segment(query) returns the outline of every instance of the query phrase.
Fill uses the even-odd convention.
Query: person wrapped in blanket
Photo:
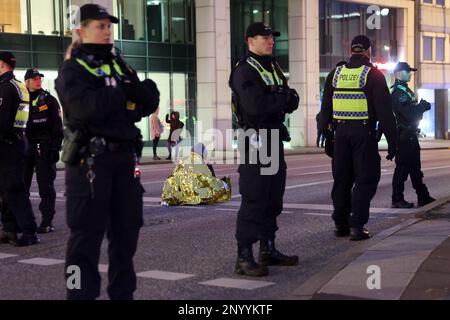
[[[207,156],[207,152],[206,147],[200,143],[193,147],[189,158],[182,161],[176,166],[172,173],[165,181],[162,194],[162,205],[166,206],[185,205],[213,204],[222,203],[230,200],[232,194],[230,177],[225,177],[221,179],[216,178],[214,170],[211,164],[207,164],[206,160]]]

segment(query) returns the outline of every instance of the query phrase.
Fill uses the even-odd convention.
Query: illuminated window
[[[0,0],[0,32],[11,33],[29,33],[29,30],[27,28],[27,0]]]
[[[53,36],[60,36],[60,2],[57,0],[30,0],[31,6],[31,26],[32,34],[40,35]]]
[[[145,41],[145,19],[142,0],[120,0],[121,16],[120,18],[122,39],[127,40],[136,40]]]

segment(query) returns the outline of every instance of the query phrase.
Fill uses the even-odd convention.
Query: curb
[[[335,277],[334,276],[371,247],[399,231],[419,222],[424,220],[424,216],[427,212],[444,204],[450,201],[450,196],[433,202],[423,207],[412,210],[409,214],[403,215],[400,219],[404,219],[406,215],[407,220],[400,223],[390,228],[380,232],[375,235],[369,240],[357,243],[351,248],[345,252],[331,258],[323,269],[309,278],[298,288],[291,294],[291,298],[295,300],[312,300],[315,294],[331,280]]]

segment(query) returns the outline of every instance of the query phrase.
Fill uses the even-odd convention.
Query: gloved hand
[[[60,157],[59,150],[53,149],[49,149],[48,152],[48,158],[49,162],[53,164],[53,163],[57,163],[60,159]]]
[[[146,105],[149,104],[156,109],[156,108],[159,104],[159,100],[160,94],[159,90],[158,90],[155,82],[150,79],[146,79],[138,84],[137,86],[136,97],[136,102],[140,104]]]
[[[419,103],[419,106],[425,111],[423,112],[428,111],[431,109],[431,104],[425,100],[421,99]]]
[[[284,112],[287,113],[291,113],[298,109],[300,100],[300,98],[296,90],[294,89],[289,88],[286,93],[287,97],[286,98],[286,104],[284,108]]]
[[[395,144],[393,143],[389,143],[388,146],[388,155],[386,157],[387,160],[392,161],[394,158],[396,154],[396,150],[397,148]]]
[[[334,154],[334,133],[328,129],[323,132],[323,133],[325,137],[325,152],[328,157],[333,158]]]

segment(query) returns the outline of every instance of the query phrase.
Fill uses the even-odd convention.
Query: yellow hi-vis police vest
[[[367,81],[368,72],[372,69],[367,66],[362,66],[359,68],[347,68],[344,64],[336,69],[333,80],[334,93],[332,98],[333,102],[333,118],[339,120],[365,120],[369,119],[367,98],[364,91]]]
[[[26,128],[29,116],[29,104],[30,98],[29,93],[27,89],[24,84],[19,81],[13,78],[10,82],[13,84],[16,89],[19,96],[20,101],[15,118],[13,127],[17,129],[25,130]]]
[[[90,73],[97,77],[107,76],[111,76],[111,68],[109,64],[105,64],[97,68],[93,68],[89,66],[86,62],[81,59],[77,58],[76,61],[82,66]],[[123,76],[124,74],[121,69],[117,62],[113,58],[112,63],[113,61],[113,66],[115,70],[119,76]],[[127,109],[132,111],[136,109],[136,104],[130,101],[127,101]]]
[[[279,76],[273,63],[272,65],[273,73],[270,72],[263,68],[263,67],[257,60],[252,57],[248,57],[246,61],[246,62],[256,70],[262,79],[268,86],[273,85],[283,85],[283,81]]]

